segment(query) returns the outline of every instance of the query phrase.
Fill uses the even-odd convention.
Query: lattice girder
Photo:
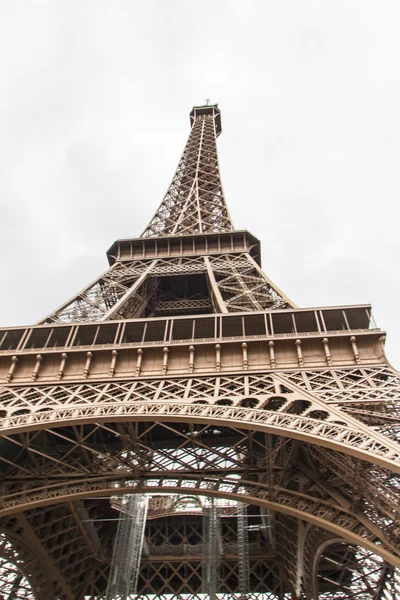
[[[400,551],[400,376],[385,359],[383,333],[374,323],[369,305],[298,309],[260,268],[260,242],[247,232],[234,230],[226,204],[219,171],[216,139],[222,129],[218,105],[195,107],[191,114],[192,130],[168,191],[141,238],[117,240],[107,254],[111,268],[32,328],[0,329],[0,523],[16,547],[2,543],[11,556],[9,571],[11,597],[23,598],[30,584],[39,600],[104,599],[116,529],[115,513],[121,494],[147,494],[167,499],[162,513],[152,512],[144,547],[138,599],[188,594],[199,600],[204,589],[205,557],[199,514],[192,508],[195,527],[182,529],[187,522],[172,499],[176,494],[196,498],[196,508],[223,498],[257,514],[258,548],[249,543],[249,574],[245,552],[237,552],[232,512],[221,533],[224,555],[211,543],[214,564],[219,564],[220,592],[236,600],[238,592],[253,600],[340,600],[358,594],[364,600],[394,600],[399,587]],[[240,528],[241,540],[253,535],[242,518]]]
[[[116,262],[96,280],[40,322],[45,323],[94,322],[110,319],[133,319],[145,316],[145,310],[151,299],[156,283],[163,277],[171,276],[175,277],[202,274],[207,277],[209,292],[215,295],[214,308],[210,308],[207,312],[235,312],[294,307],[293,303],[269,279],[249,253],[244,252],[198,257],[178,257]]]
[[[31,451],[35,453],[35,436],[42,435],[37,427],[45,425],[51,432],[53,424],[60,424],[67,413],[74,417],[75,428],[86,421],[90,412],[100,427],[99,414],[110,416],[110,408],[121,422],[130,418],[147,420],[152,413],[154,418],[166,420],[180,418],[200,423],[199,417],[207,415],[209,423],[212,411],[216,411],[211,421],[218,425],[231,425],[233,417],[238,429],[253,418],[256,430],[266,418],[277,420],[275,432],[284,433],[282,428],[292,423],[298,437],[302,421],[316,423],[313,436],[317,446],[307,444],[304,448],[315,448],[312,458],[315,462],[321,447],[321,439],[341,423],[341,432],[337,435],[343,450],[345,444],[353,441],[359,455],[362,435],[365,429],[365,443],[377,435],[341,410],[337,402],[329,404],[317,395],[301,389],[299,383],[305,384],[312,375],[301,374],[298,378],[281,374],[233,376],[206,378],[164,379],[156,381],[138,380],[133,383],[124,382],[120,384],[98,384],[33,388],[12,386],[5,392],[7,400],[3,405],[4,409],[29,410],[29,414],[11,416],[2,423],[18,425],[22,433],[21,424],[25,422],[33,432],[28,434]],[[282,511],[296,520],[313,522],[321,525],[321,518],[325,519],[324,526],[340,522],[346,530],[352,529],[351,540],[353,544],[362,545],[369,534],[372,545],[369,550],[377,552],[373,540],[378,538],[388,549],[385,559],[393,560],[393,555],[397,542],[396,533],[391,526],[384,536],[382,524],[393,521],[399,492],[390,479],[379,467],[374,467],[376,473],[372,476],[373,469],[365,463],[352,459],[348,469],[342,470],[342,465],[346,465],[343,455],[329,450],[335,461],[335,473],[338,481],[337,486],[348,490],[350,496],[354,495],[356,486],[351,487],[351,481],[372,480],[371,490],[362,489],[365,498],[375,498],[373,505],[380,508],[371,512],[371,506],[364,505],[353,524],[349,525],[349,515],[341,514],[347,503],[337,504],[337,498],[327,493],[328,503],[334,498],[334,512],[327,511],[326,506],[321,510],[313,497],[314,493],[310,486],[308,501],[307,495],[285,491],[272,498],[263,495],[263,507],[277,512]],[[114,467],[113,480],[115,485],[115,465],[120,464],[125,470],[128,466],[121,449],[116,456],[111,455],[106,459],[98,459],[89,438],[83,439],[81,435],[75,442],[79,449],[79,455],[67,449],[66,458],[46,458],[42,448],[40,455],[45,472],[61,478],[64,482],[33,491],[33,498],[25,487],[23,494],[25,507],[50,501],[54,502],[67,497],[85,497],[93,484],[96,494],[110,493],[110,480],[87,478],[94,468],[106,474],[110,466]],[[192,464],[188,458],[183,462],[167,453],[159,451],[159,458],[142,442],[135,462],[140,470],[135,475],[147,468],[152,460],[158,473],[162,473],[162,481],[171,481],[175,473],[193,467],[215,472],[215,460],[219,461],[222,467],[228,458],[231,472],[236,468],[240,470],[240,463],[234,468],[235,459],[232,453],[226,455],[218,450],[208,458],[204,453],[204,447],[200,444],[203,454],[199,464],[197,452],[189,451],[187,457],[193,456]],[[351,375],[348,371],[340,376],[338,385],[344,394],[347,386],[353,393],[355,383],[362,388],[364,379],[359,378],[357,370]],[[393,379],[387,379],[381,369],[376,374],[371,370],[363,376],[382,382],[384,389],[397,384]],[[199,483],[203,492],[211,486],[215,490],[216,482],[212,481],[207,484]],[[80,455],[83,450],[90,457],[86,465],[81,463]],[[65,476],[70,471],[74,478],[74,484],[65,484]],[[382,453],[381,439],[369,448]],[[344,427],[354,432],[347,440],[343,437]],[[19,495],[17,482],[14,478],[13,487],[14,499]],[[293,513],[293,506],[303,505],[305,512]],[[63,430],[62,438],[70,444],[73,438]],[[137,439],[133,433],[124,432],[124,440]],[[81,482],[76,477],[83,468],[87,476]],[[182,485],[183,480],[173,480],[173,487],[166,490],[176,490],[176,485]],[[318,461],[326,467],[329,463],[324,454]],[[275,482],[286,482],[281,473],[275,476]],[[126,485],[125,491],[131,488],[125,478],[117,485]],[[377,503],[376,491],[382,489],[381,501]],[[357,470],[355,463],[361,464],[358,478],[353,477]],[[183,436],[187,443],[193,444],[193,437]],[[322,383],[329,376],[316,374]],[[7,439],[13,439],[12,429],[8,429]],[[106,427],[112,431],[116,426],[110,422]],[[248,397],[256,408],[248,408]],[[271,402],[275,403],[275,410],[268,410]],[[150,401],[156,397],[158,401],[155,405]],[[293,453],[288,453],[289,465]],[[214,420],[217,415],[225,421]],[[330,471],[327,477],[333,484]],[[271,481],[270,476],[265,473],[266,480]],[[254,501],[250,493],[247,501]],[[151,480],[150,487],[154,487],[155,481]],[[185,396],[185,404],[179,400]],[[388,452],[398,448],[396,444]],[[260,502],[260,493],[258,489],[257,497]],[[314,413],[318,418],[308,417]],[[53,435],[60,437],[55,429]],[[21,454],[25,463],[27,456]],[[23,449],[26,444],[22,443],[19,447]],[[394,543],[389,541],[394,534]],[[74,425],[68,420],[64,424]],[[15,503],[11,511],[17,510]],[[303,414],[296,414],[300,408]],[[249,432],[243,438],[244,444]],[[392,494],[393,502],[388,501]]]
[[[194,119],[191,132],[169,189],[151,222],[144,232],[143,237],[155,236],[160,237],[170,235],[228,231],[233,229],[225,201],[220,177],[216,144],[217,130],[216,122],[219,117],[219,109],[215,106],[210,106],[205,109],[202,114],[197,113]]]
[[[0,528],[0,555],[2,563],[6,562],[12,567],[10,568],[0,566],[0,580],[3,584],[0,591],[7,594],[7,598],[20,599],[25,598],[30,600],[33,596],[38,599],[43,599],[56,597],[60,600],[74,600],[65,581],[55,564],[49,562],[45,547],[41,544],[27,519],[21,513],[12,517],[1,519]]]
[[[396,542],[391,543],[390,538],[397,535],[396,530],[390,525],[396,517],[396,509],[389,514],[386,510],[383,515],[375,514],[373,523],[369,523],[368,519],[351,513],[335,499],[321,502],[319,490],[311,485],[307,493],[278,487],[270,488],[270,484],[258,483],[255,487],[246,478],[249,467],[244,472],[241,463],[236,464],[230,448],[211,450],[199,440],[197,453],[191,449],[197,438],[182,432],[182,426],[172,426],[166,423],[163,427],[170,436],[173,432],[182,440],[179,447],[181,453],[185,447],[185,459],[182,463],[174,450],[154,450],[145,442],[146,431],[154,431],[154,425],[144,426],[143,433],[123,432],[111,424],[95,425],[90,436],[87,427],[84,441],[76,428],[72,428],[67,436],[67,430],[48,430],[46,439],[40,436],[36,443],[41,445],[35,451],[35,438],[30,440],[31,448],[28,455],[40,457],[34,461],[35,483],[27,485],[25,472],[28,465],[24,442],[7,437],[11,445],[16,441],[22,452],[13,461],[14,473],[8,483],[10,493],[4,492],[2,514],[11,514],[16,511],[42,505],[48,502],[58,502],[70,497],[74,499],[94,493],[100,495],[108,493],[118,484],[118,489],[127,493],[132,489],[132,477],[141,481],[141,489],[148,492],[158,486],[164,491],[176,490],[183,486],[186,491],[235,495],[248,494],[248,502],[260,503],[266,508],[279,511],[311,522],[322,523],[332,531],[332,522],[342,522],[339,530],[343,536],[342,527],[357,531],[356,543],[360,544],[360,535],[372,541],[377,538],[393,552]],[[112,453],[111,437],[108,443],[109,450],[106,457],[103,450],[96,449],[96,440],[101,430],[113,435],[115,449]],[[244,451],[250,432],[241,432],[242,446],[235,445],[242,461],[247,462]],[[268,460],[265,465],[257,458],[261,472],[266,469],[266,482],[270,480],[268,473]],[[385,474],[380,481],[383,494],[387,495],[385,488],[388,484]],[[233,483],[226,474],[236,472],[241,478]],[[19,479],[18,474],[18,463],[21,459],[25,465]],[[58,447],[57,457],[45,450],[46,445],[49,449]],[[135,440],[139,447],[139,454],[131,448]],[[36,483],[43,479],[47,482],[43,488]],[[210,425],[205,425],[199,431],[209,431]],[[128,446],[120,444],[128,439],[132,439]],[[205,470],[210,473],[209,477],[200,474]],[[191,474],[188,480],[185,474],[188,470]],[[53,446],[62,440],[63,445]],[[207,466],[207,460],[214,461]],[[289,473],[294,468],[290,464]],[[382,528],[378,531],[376,525]]]
[[[95,280],[73,297],[43,319],[41,323],[95,322],[100,321],[112,315],[121,302],[125,302],[140,286],[144,280],[145,275],[153,263],[152,261],[137,261],[129,263],[116,263]]]
[[[124,420],[144,420],[151,416],[156,419],[167,420],[175,418],[194,422],[204,420],[225,424],[233,420],[240,426],[249,426],[262,431],[287,435],[349,452],[356,456],[389,468],[397,473],[399,469],[400,448],[398,444],[362,423],[339,408],[320,399],[318,395],[300,388],[298,382],[290,381],[290,375],[253,375],[152,380],[108,383],[93,383],[74,385],[10,387],[0,394],[0,407],[7,416],[0,421],[0,431],[3,435],[55,426],[62,423],[69,424],[89,422],[99,419]]]
[[[50,502],[63,502],[67,499],[88,498],[113,494],[118,490],[118,493],[185,493],[226,497],[240,501],[244,499],[251,504],[273,510],[322,527],[351,542],[369,549],[380,555],[393,565],[400,567],[400,559],[395,544],[389,544],[388,551],[379,539],[376,545],[378,534],[376,530],[368,531],[356,516],[336,505],[309,495],[277,488],[272,495],[263,485],[244,480],[234,480],[227,478],[176,475],[166,474],[140,481],[139,487],[135,487],[135,480],[130,477],[113,475],[112,478],[94,478],[48,486],[27,491],[23,494],[16,494],[5,500],[9,508],[1,509],[0,516],[30,507],[30,510]]]

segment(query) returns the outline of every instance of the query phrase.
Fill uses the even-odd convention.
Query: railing
[[[299,310],[292,309],[246,313],[237,313],[140,319],[128,321],[117,321],[86,324],[80,323],[48,325],[20,328],[9,328],[0,330],[0,354],[18,353],[23,352],[54,351],[89,348],[103,349],[146,346],[210,343],[217,341],[234,341],[250,339],[261,340],[355,334],[375,333],[380,331],[373,319],[369,305]]]

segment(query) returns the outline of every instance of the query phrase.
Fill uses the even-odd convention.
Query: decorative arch
[[[400,445],[371,430],[367,431],[352,425],[328,420],[321,420],[290,413],[256,409],[247,407],[176,403],[149,402],[145,402],[81,405],[65,407],[61,406],[27,412],[3,419],[0,424],[0,435],[8,435],[44,429],[107,421],[113,422],[145,421],[206,423],[225,426],[231,426],[280,435],[330,448],[380,466],[400,474]]]
[[[8,500],[7,505],[0,510],[0,517],[43,506],[93,497],[139,493],[161,493],[203,495],[230,499],[248,503],[302,520],[344,539],[351,544],[358,545],[381,556],[384,560],[400,569],[400,555],[393,544],[376,543],[376,534],[360,522],[355,515],[337,506],[332,506],[326,502],[313,497],[286,489],[277,489],[273,499],[267,485],[258,482],[199,475],[183,475],[174,479],[167,473],[166,475],[135,482],[134,476],[115,478],[98,478],[94,481],[83,480],[47,486],[19,494]]]

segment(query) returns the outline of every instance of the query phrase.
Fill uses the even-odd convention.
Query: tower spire
[[[225,201],[219,169],[216,139],[222,130],[220,110],[216,104],[212,105],[195,106],[190,113],[192,129],[172,181],[162,202],[141,237],[163,237],[173,235],[232,231],[233,225]]]

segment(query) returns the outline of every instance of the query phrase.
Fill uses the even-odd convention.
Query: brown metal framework
[[[399,597],[400,474],[400,377],[384,357],[385,334],[374,323],[369,305],[299,309],[261,270],[259,241],[246,231],[234,230],[226,205],[219,173],[216,139],[221,131],[220,110],[213,104],[191,110],[191,132],[169,190],[141,238],[116,241],[108,252],[110,266],[104,274],[34,326],[0,329],[0,591],[9,599],[101,600],[105,597],[122,494],[149,494],[150,499],[138,587],[138,598],[196,598],[203,593],[206,549],[211,546],[218,565],[217,597],[262,600],[338,599],[387,600]],[[225,499],[228,508],[221,513],[220,543],[210,546],[203,531],[212,498]]]

